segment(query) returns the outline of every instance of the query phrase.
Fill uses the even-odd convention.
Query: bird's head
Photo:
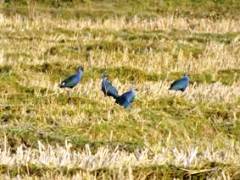
[[[130,90],[137,98],[136,94],[137,96],[137,93],[138,89],[134,87],[133,86]]]
[[[79,66],[77,69],[77,72],[81,72],[82,71],[83,73],[84,69],[83,66]]]
[[[138,90],[138,88],[134,87],[132,87],[131,90],[135,92],[139,91]]]
[[[139,100],[139,97],[137,92],[139,89],[138,88],[134,88],[133,91],[134,95],[135,95],[134,99],[137,100]]]
[[[103,74],[102,72],[101,78],[103,79],[107,79],[107,75],[105,71]]]
[[[189,78],[189,74],[185,73],[184,72],[183,77],[185,77]]]

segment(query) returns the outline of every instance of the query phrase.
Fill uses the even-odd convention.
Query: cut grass
[[[33,1],[20,1],[12,0],[4,2],[2,6],[5,13],[10,14],[15,13],[19,13],[23,15],[33,16],[38,13],[44,14],[49,14],[55,17],[68,19],[73,18],[77,18],[86,17],[96,19],[103,18],[101,19],[108,18],[114,16],[132,16],[137,15],[146,18],[153,17],[159,15],[164,15],[174,13],[181,16],[196,17],[203,17],[220,18],[228,16],[235,17],[240,14],[238,10],[240,6],[240,2],[233,0],[203,0],[199,1],[189,0],[177,1],[173,0],[157,1],[152,0],[144,1],[133,1],[135,0],[127,1],[126,0],[120,1],[116,0],[112,1],[107,0],[101,1],[90,0],[86,1],[70,1],[66,0],[56,1],[52,0],[46,1],[38,1],[37,3]]]
[[[13,177],[18,175],[35,178],[41,177],[74,178],[122,179],[197,178],[234,178],[238,176],[239,160],[239,148],[240,90],[239,35],[238,1],[163,1],[161,6],[155,1],[105,1],[40,1],[36,4],[28,4],[29,1],[9,1],[0,6],[2,11],[0,18],[1,29],[0,48],[0,121],[1,125],[0,138],[6,140],[1,142],[1,173]],[[138,88],[137,97],[130,109],[124,109],[115,103],[113,99],[104,96],[100,89],[100,77],[105,71],[119,91],[121,95],[133,86]],[[84,65],[84,76],[80,84],[69,94],[57,86],[59,82],[74,72],[78,65]],[[169,92],[168,87],[172,81],[181,77],[185,73],[190,74],[191,81],[189,89],[185,93]],[[42,150],[39,141],[47,145]],[[70,159],[81,154],[81,159]],[[10,163],[18,162],[17,166]],[[31,155],[27,154],[27,147]]]

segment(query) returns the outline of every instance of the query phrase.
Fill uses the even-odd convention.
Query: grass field
[[[8,179],[15,177],[26,179],[168,179],[240,179],[240,13],[240,2],[236,0],[223,0],[209,1],[205,0],[161,1],[148,0],[142,1],[78,0],[54,1],[20,1],[8,0],[0,5],[0,140],[0,179]],[[126,91],[133,86],[138,89],[137,98],[130,109],[125,109],[114,103],[113,99],[104,96],[100,90],[101,76],[103,72],[107,73],[121,93]],[[82,82],[71,93],[70,98],[67,91],[58,88],[59,82],[74,71],[78,65],[84,65],[85,72]],[[168,91],[170,83],[186,72],[190,74],[191,82],[190,87],[183,93]]]

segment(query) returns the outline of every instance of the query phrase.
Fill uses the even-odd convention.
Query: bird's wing
[[[133,92],[131,91],[129,91],[127,92],[122,95],[125,100],[126,98],[126,102],[127,101],[130,103],[134,100],[135,96]]]
[[[116,99],[116,103],[120,104],[120,105],[125,107],[123,108],[128,108],[131,104],[133,101],[135,97],[135,94],[131,91],[129,91],[125,93],[120,96]]]
[[[107,94],[115,98],[118,96],[118,92],[116,88],[112,85],[110,81],[107,80],[103,80],[102,83],[102,90]]]
[[[184,79],[180,79],[175,81],[171,84],[170,89],[173,88],[183,88],[183,85],[184,87],[186,83]]]
[[[72,86],[76,85],[76,84],[79,80],[78,76],[75,74],[76,75],[72,75],[70,76],[61,83],[62,85],[67,86]]]
[[[113,86],[109,86],[109,89],[108,87],[107,93],[110,93],[108,94],[115,98],[118,96],[118,92],[116,88]]]

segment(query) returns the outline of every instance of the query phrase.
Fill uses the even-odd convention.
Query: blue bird
[[[124,93],[120,96],[119,95],[116,99],[116,103],[124,107],[124,108],[128,108],[132,103],[134,100],[136,96],[136,93],[134,89],[132,89]]]
[[[189,76],[186,74],[184,74],[182,78],[174,81],[170,86],[169,90],[182,91],[182,92],[185,91],[186,87],[187,88],[189,84]]]
[[[76,86],[80,81],[83,75],[84,71],[82,66],[79,66],[77,69],[77,70],[75,74],[70,76],[60,83],[59,87],[62,88],[72,88]]]
[[[107,77],[104,73],[102,76],[102,80],[101,89],[103,92],[105,96],[109,96],[115,98],[115,100],[118,96],[118,92],[117,90],[107,78]]]

